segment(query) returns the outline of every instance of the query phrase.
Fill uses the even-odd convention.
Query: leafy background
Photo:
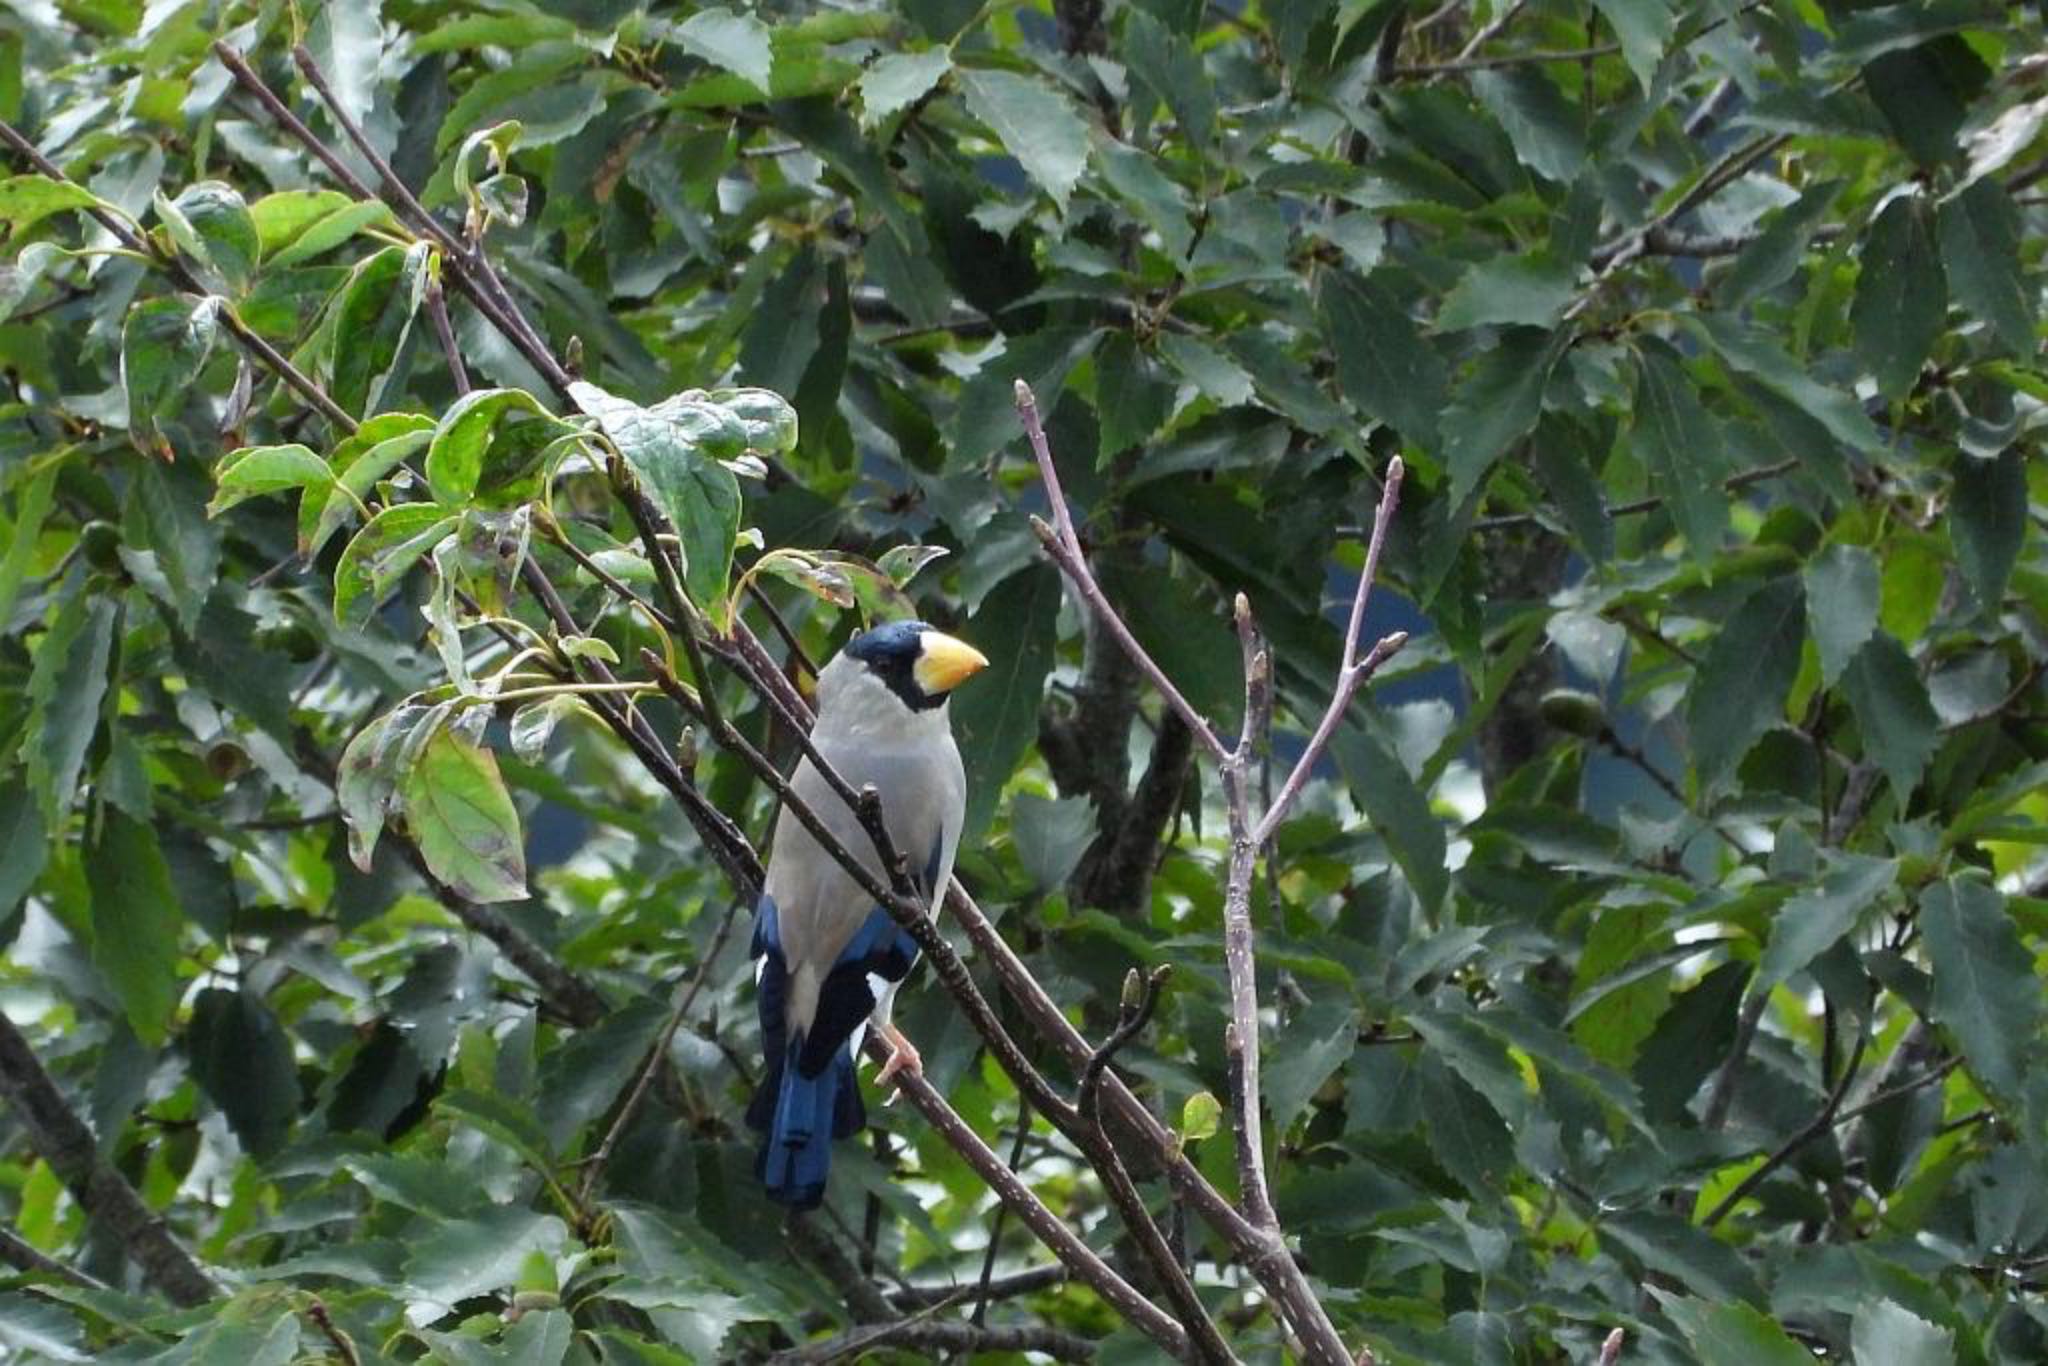
[[[1034,385],[1099,574],[1145,644],[1220,726],[1241,706],[1229,597],[1244,591],[1276,647],[1284,762],[1327,698],[1379,473],[1398,452],[1409,480],[1371,627],[1414,630],[1266,858],[1257,889],[1273,1182],[1283,1224],[1345,1337],[1394,1362],[1584,1362],[1620,1326],[1625,1361],[2027,1362],[2048,1354],[2048,1100],[2041,1065],[2044,570],[2037,514],[2042,11],[1988,0],[1132,3],[674,6],[60,0],[0,15],[0,114],[74,181],[5,180],[0,343],[0,844],[7,1261],[0,1339],[26,1360],[317,1360],[685,1361],[756,1357],[845,1333],[870,1282],[892,1311],[965,1321],[990,1247],[1003,1294],[984,1316],[1062,1354],[1142,1361],[1155,1350],[1086,1289],[1023,1273],[1049,1259],[918,1115],[877,1110],[886,1141],[841,1150],[827,1235],[853,1250],[853,1287],[798,1251],[753,1187],[741,1110],[757,1044],[733,886],[675,806],[677,772],[758,844],[773,793],[646,686],[664,635],[591,569],[658,591],[585,413],[628,455],[659,443],[692,599],[820,655],[902,589],[863,565],[904,544],[949,548],[906,591],[996,660],[954,706],[975,792],[961,873],[1046,989],[1099,1039],[1130,966],[1176,966],[1158,1015],[1118,1062],[1215,1183],[1234,1188],[1222,1035],[1221,818],[1185,732],[1064,598],[1026,520],[1045,506],[1010,403],[1015,379]],[[354,173],[369,171],[287,54],[301,40],[371,144],[448,224],[473,229],[578,391],[442,286],[439,248],[311,159],[212,49],[246,57]],[[928,981],[899,1013],[951,1103],[1083,1237],[1129,1269],[1099,1186],[1064,1141],[1019,1126],[1015,1087]],[[1284,1351],[1260,1286],[1142,1166],[1137,1173],[1238,1353]],[[519,676],[514,644],[533,632],[625,682],[577,701]],[[650,1045],[664,1058],[592,1189],[583,1180]],[[569,633],[513,590],[522,555],[566,585]],[[765,706],[728,681],[721,699],[750,739],[790,758]],[[347,422],[248,360],[253,337],[293,361]],[[622,745],[601,714],[630,695],[648,739]]]

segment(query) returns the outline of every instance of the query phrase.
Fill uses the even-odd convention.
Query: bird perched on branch
[[[765,1133],[756,1168],[771,1198],[802,1209],[822,1202],[833,1140],[858,1133],[866,1121],[854,1067],[861,1029],[871,1020],[893,1051],[877,1080],[885,1083],[900,1071],[919,1073],[920,1056],[890,1020],[893,997],[919,952],[915,941],[786,807],[778,814],[751,951],[760,961],[757,999],[767,1070],[748,1110],[748,1123]],[[928,907],[936,904],[951,875],[965,808],[965,772],[950,730],[947,702],[952,689],[989,664],[981,652],[923,622],[885,624],[856,636],[818,675],[813,743],[826,762],[856,792],[871,784],[879,796],[884,826]],[[843,846],[886,885],[890,878],[856,812],[805,757],[791,781],[794,792]]]

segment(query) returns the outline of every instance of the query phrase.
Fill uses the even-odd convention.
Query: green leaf
[[[1961,454],[1956,457],[1947,525],[1959,569],[1981,611],[1995,619],[2000,609],[2008,581],[2022,549],[2028,527],[2028,493],[2025,448],[2015,443],[1988,460]]]
[[[698,11],[672,30],[676,42],[687,51],[738,76],[765,93],[770,91],[774,59],[769,28],[751,14],[737,14],[721,6]]]
[[[1327,271],[1317,304],[1335,356],[1338,381],[1346,397],[1366,414],[1395,428],[1409,443],[1433,447],[1438,437],[1438,416],[1446,404],[1447,370],[1408,312],[1386,290],[1343,271]]]
[[[412,837],[433,875],[467,900],[480,903],[521,900],[527,898],[525,857],[519,819],[491,752],[444,727],[435,732],[401,776],[400,790]]]
[[[260,232],[248,206],[235,188],[218,181],[204,181],[192,184],[166,206],[159,195],[158,209],[180,250],[191,257],[227,287],[228,292],[238,295],[247,290],[262,250]]]
[[[1549,333],[1533,328],[1517,328],[1504,334],[1457,386],[1444,419],[1444,461],[1450,473],[1451,502],[1458,503],[1481,486],[1496,460],[1537,423],[1550,373],[1569,340],[1570,328]]]
[[[1980,180],[1942,203],[1936,216],[1941,255],[1950,289],[1958,303],[1990,326],[2002,345],[2017,358],[2028,359],[2037,354],[2035,290],[2028,285],[2021,260],[2022,227],[2019,212],[2006,190],[1996,180]]]
[[[878,569],[900,588],[905,587],[924,567],[951,553],[947,547],[935,545],[907,544],[893,547],[883,553],[876,562]]]
[[[1812,1366],[1816,1358],[1759,1309],[1741,1302],[1717,1303],[1671,1295],[1654,1289],[1667,1315],[1677,1324],[1692,1346],[1700,1366]]]
[[[1674,1283],[1691,1287],[1724,1302],[1739,1302],[1760,1308],[1766,1301],[1752,1270],[1736,1250],[1683,1219],[1663,1211],[1646,1209],[1617,1214],[1598,1224],[1601,1242],[1612,1244],[1648,1270],[1660,1273]]]
[[[1873,222],[1865,237],[1851,318],[1856,350],[1887,398],[1900,399],[1913,388],[1943,324],[1947,301],[1946,281],[1933,235],[1932,211],[1922,195],[1910,194],[1895,196]]]
[[[479,1294],[501,1291],[515,1284],[528,1253],[536,1249],[552,1257],[560,1254],[567,1240],[567,1229],[560,1219],[515,1205],[492,1207],[473,1219],[447,1222],[426,1232],[413,1242],[405,1273],[408,1291],[437,1304],[450,1306]]]
[[[192,388],[211,353],[217,336],[220,301],[211,297],[192,302],[180,297],[157,297],[142,302],[129,312],[123,326],[120,374],[127,397],[130,439],[144,454],[170,460],[176,454],[160,428],[159,420],[177,415],[190,397]]]
[[[389,506],[372,518],[345,547],[335,569],[334,613],[338,623],[359,624],[415,563],[455,530],[460,519],[437,505],[413,503]]]
[[[1011,838],[1021,864],[1033,888],[1044,894],[1062,889],[1096,834],[1092,801],[1078,797],[1050,799],[1030,793],[1018,793],[1011,805]]]
[[[179,996],[179,931],[183,916],[155,830],[111,807],[102,813],[99,834],[85,853],[84,866],[90,893],[92,929],[92,960],[114,992],[135,1035],[149,1045],[161,1044]]]
[[[1895,861],[1854,854],[1839,856],[1817,886],[1809,888],[1784,903],[1774,918],[1768,943],[1752,983],[1753,994],[1768,992],[1800,971],[1849,932],[1877,900],[1894,886],[1898,874]]]
[[[430,246],[423,241],[410,248],[388,247],[359,263],[341,289],[332,322],[335,340],[331,395],[343,410],[366,418],[382,409],[403,382],[411,351],[407,344],[427,286]]]
[[[98,208],[112,212],[115,208],[84,187],[73,182],[55,180],[39,175],[26,174],[0,179],[0,222],[5,222],[16,236],[50,215],[68,210]]]
[[[27,1354],[26,1360],[65,1362],[87,1362],[96,1358],[83,1351],[84,1331],[79,1319],[59,1305],[25,1292],[0,1292],[0,1347]]]
[[[1843,674],[1843,687],[1861,732],[1866,757],[1875,758],[1885,771],[1902,814],[1939,740],[1939,723],[1918,672],[1904,648],[1889,634],[1881,633],[1870,639]]]
[[[1187,143],[1199,152],[1212,141],[1217,114],[1215,94],[1201,60],[1187,36],[1173,31],[1144,9],[1135,5],[1125,10],[1121,51],[1132,77],[1171,110]]]
[[[1827,429],[1837,442],[1873,457],[1887,449],[1883,437],[1851,395],[1813,381],[1804,366],[1765,333],[1747,328],[1730,313],[1706,312],[1686,315],[1689,323],[1695,325],[1729,367],[1756,380],[1761,386],[1789,401]]]
[[[300,1107],[300,1090],[292,1046],[269,1007],[249,989],[209,988],[196,998],[185,1039],[195,1081],[225,1116],[243,1147],[257,1156],[267,1156],[281,1145]]]
[[[1692,381],[1669,348],[1660,342],[1645,343],[1640,354],[1633,435],[1641,456],[1650,469],[1691,554],[1699,561],[1709,560],[1717,552],[1728,522],[1728,498],[1721,485],[1724,469],[1720,423],[1700,403]]]
[[[5,928],[11,921],[22,900],[41,874],[50,852],[46,827],[33,791],[19,781],[0,786],[0,941],[8,938]]]
[[[1396,754],[1376,736],[1357,724],[1341,726],[1332,740],[1332,753],[1352,795],[1369,818],[1372,830],[1384,840],[1425,912],[1435,913],[1449,889],[1444,826],[1430,807],[1428,798]]]
[[[1358,1049],[1358,1018],[1355,1008],[1345,1000],[1325,999],[1314,1002],[1291,1020],[1278,1041],[1266,1071],[1265,1099],[1269,1115],[1277,1133],[1286,1133],[1302,1115],[1317,1092]]]
[[[1512,325],[1543,328],[1553,326],[1577,292],[1571,269],[1542,252],[1498,256],[1469,268],[1446,297],[1437,313],[1436,326],[1439,331],[1454,331],[1489,325]]]
[[[1920,922],[1932,971],[1932,1017],[1956,1038],[1975,1078],[2004,1101],[2022,1100],[2038,1054],[2043,1010],[2040,981],[2035,974],[2033,956],[2020,937],[2001,893],[1976,878],[1960,877],[1930,886],[1920,897]]]
[[[212,518],[250,498],[291,488],[307,488],[309,497],[325,497],[336,481],[326,461],[302,444],[272,446],[245,447],[223,458],[214,468],[216,494],[207,506],[207,515]]]
[[[1876,561],[1869,551],[1859,546],[1836,543],[1811,560],[1803,574],[1808,623],[1820,658],[1824,686],[1832,686],[1877,628],[1880,599],[1880,572]]]
[[[1064,95],[1035,79],[1000,70],[960,70],[957,75],[969,110],[988,128],[1065,214],[1068,200],[1086,165],[1089,148],[1087,127]]]
[[[1564,97],[1553,80],[1536,66],[1512,66],[1499,69],[1474,71],[1470,77],[1471,91],[1504,128],[1519,162],[1557,184],[1569,184],[1577,179],[1587,157],[1582,116]]]
[[[298,238],[314,224],[357,201],[341,191],[326,189],[296,189],[276,192],[262,197],[248,206],[251,219],[256,228],[261,255],[267,259]]]
[[[1782,719],[1785,700],[1797,673],[1803,634],[1804,595],[1798,579],[1789,575],[1770,580],[1735,609],[1715,637],[1695,676],[1689,696],[1687,718],[1694,764],[1702,789],[1711,789],[1738,764],[1760,737]]]
[[[1845,185],[1841,180],[1828,180],[1809,186],[1794,202],[1773,214],[1760,234],[1743,248],[1717,289],[1724,309],[1737,309],[1791,279],[1807,252],[1814,246],[1814,234]]]
[[[43,826],[53,831],[60,828],[72,802],[87,750],[99,728],[101,705],[108,686],[108,669],[118,611],[117,599],[104,593],[86,592],[75,578],[60,598],[50,626],[37,647],[28,685],[30,712],[24,744],[30,788],[37,794]]]
[[[878,59],[863,72],[858,83],[862,106],[861,121],[864,127],[873,128],[891,115],[913,104],[928,94],[953,69],[951,50],[942,45],[921,52],[888,54]]]
[[[1856,1309],[1850,1328],[1854,1366],[1956,1366],[1953,1333],[1921,1318],[1889,1299],[1867,1300]]]
[[[333,450],[328,462],[335,479],[332,488],[309,487],[299,507],[299,553],[303,559],[312,560],[341,525],[358,511],[358,500],[368,500],[376,484],[428,443],[436,427],[434,420],[420,414],[392,413],[370,418]]]
[[[8,532],[8,543],[4,553],[0,553],[0,633],[4,633],[12,619],[21,588],[37,553],[38,545],[52,501],[60,466],[59,462],[51,462],[21,484],[14,521]]]
[[[1596,5],[1612,27],[1622,47],[1625,61],[1646,93],[1650,91],[1666,45],[1674,35],[1676,20],[1666,0],[1595,0]]]
[[[571,386],[571,398],[598,423],[645,484],[651,497],[676,529],[683,553],[685,585],[697,606],[715,615],[721,613],[727,597],[734,544],[739,533],[742,499],[736,478],[719,460],[718,449],[745,450],[747,433],[737,419],[704,403],[677,404],[684,394],[652,410],[613,396],[594,385],[579,381]],[[721,433],[721,423],[731,425],[733,433]]]
[[[1039,563],[1010,576],[989,592],[963,632],[967,639],[1002,643],[991,655],[991,667],[955,696],[949,707],[968,780],[968,804],[963,823],[963,846],[981,837],[997,808],[1003,783],[1037,735],[1039,710],[1054,661],[1057,616],[1062,595],[1058,572]]]
[[[1157,341],[1161,355],[1204,394],[1223,408],[1251,403],[1254,396],[1253,377],[1232,359],[1202,341],[1175,333],[1163,333]]]
[[[350,857],[358,869],[367,874],[372,870],[372,856],[387,815],[395,803],[401,764],[407,754],[423,746],[428,734],[446,718],[447,710],[409,701],[367,724],[344,748],[337,769],[336,800],[348,826]]]
[[[496,423],[508,412],[518,410],[537,415],[552,423],[555,419],[537,399],[522,389],[474,390],[462,396],[443,414],[435,430],[426,460],[425,474],[438,502],[447,507],[460,507],[474,496]]]
[[[1214,1136],[1221,1128],[1222,1105],[1211,1092],[1204,1090],[1190,1095],[1184,1104],[1179,1124],[1179,1137],[1183,1144],[1195,1142]]]
[[[290,240],[280,245],[273,256],[266,256],[265,265],[272,270],[283,270],[318,257],[374,227],[388,230],[396,228],[396,220],[389,207],[379,201],[349,201],[309,225]]]

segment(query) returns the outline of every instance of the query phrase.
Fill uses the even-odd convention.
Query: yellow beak
[[[927,630],[919,638],[921,649],[913,668],[915,683],[928,694],[937,696],[947,692],[988,666],[989,660],[980,652],[964,642],[939,632]]]

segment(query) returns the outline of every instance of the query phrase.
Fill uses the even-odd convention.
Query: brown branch
[[[1067,1284],[1073,1275],[1064,1264],[1055,1263],[987,1279],[973,1291],[981,1300],[994,1301],[1018,1297]],[[934,1307],[955,1302],[968,1288],[958,1284],[941,1285],[912,1285],[888,1292],[887,1297],[891,1305],[898,1310],[909,1311]]]
[[[1177,1359],[1187,1359],[1190,1346],[1184,1329],[1128,1283],[1055,1214],[1000,1159],[921,1074],[898,1073],[900,1091],[953,1150],[960,1155],[992,1191],[1077,1278],[1090,1286],[1109,1306]],[[887,1061],[889,1046],[870,1030],[865,1049],[879,1061]]]
[[[34,1147],[93,1221],[132,1260],[152,1287],[179,1306],[190,1307],[215,1299],[220,1290],[125,1177],[100,1154],[94,1134],[68,1102],[13,1021],[0,1012],[0,1091]]]
[[[337,1356],[344,1366],[359,1366],[360,1359],[354,1343],[336,1324],[324,1302],[316,1297],[307,1308],[306,1313],[334,1348]]]
[[[83,1271],[46,1254],[9,1229],[0,1225],[0,1260],[24,1273],[58,1279],[79,1287],[96,1291],[111,1291],[112,1287]]]
[[[1229,754],[1215,731],[1143,649],[1107,599],[1088,566],[1049,447],[1032,390],[1021,378],[1015,385],[1016,404],[1046,490],[1054,520],[1050,527],[1034,516],[1031,525],[1048,552],[1104,626],[1218,763],[1225,761]]]
[[[1842,1101],[1857,1075],[1868,1040],[1868,1031],[1859,1027],[1856,1043],[1839,1079],[1829,1093],[1820,1111],[1805,1125],[1791,1135],[1717,1204],[1700,1222],[1701,1227],[1710,1230],[1745,1198],[1804,1147],[1830,1131],[1834,1126]]]
[[[1739,492],[1752,486],[1792,472],[1799,467],[1800,461],[1794,457],[1736,472],[1722,481],[1722,488],[1731,493]],[[1490,531],[1526,527],[1548,530],[1548,526],[1532,513],[1514,513],[1478,519],[1474,524],[1475,531]],[[1648,513],[1661,508],[1666,500],[1662,495],[1651,495],[1605,509],[1605,515],[1611,519]],[[1340,534],[1348,529],[1340,527]]]
[[[456,393],[460,396],[468,394],[472,386],[449,317],[443,288],[437,280],[427,287],[424,303],[444,353]]]

